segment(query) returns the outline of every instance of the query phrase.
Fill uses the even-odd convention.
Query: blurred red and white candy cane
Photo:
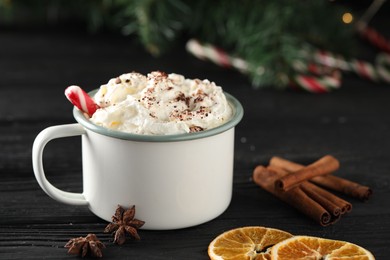
[[[318,73],[323,69],[319,66],[314,64],[306,65],[296,63],[294,66],[297,72],[294,76],[290,77],[290,86],[294,88],[300,88],[307,91],[315,93],[323,93],[331,91],[333,89],[340,87],[341,83],[339,74]],[[228,54],[219,48],[209,44],[203,44],[193,38],[186,43],[186,50],[201,60],[209,60],[222,67],[229,68],[233,68],[243,73],[248,73],[249,67],[246,61],[240,58],[234,57]],[[261,74],[264,72],[264,68],[258,67],[258,73]]]
[[[293,82],[292,86],[296,88],[297,86],[310,92],[319,93],[329,92],[333,89],[339,88],[341,84],[341,75],[338,70],[347,72],[351,72],[356,74],[363,78],[378,82],[390,83],[390,55],[385,53],[378,54],[374,65],[366,61],[355,59],[348,60],[341,56],[327,51],[318,51],[312,52],[303,52],[306,56],[305,62],[297,61],[292,64],[297,73],[291,77],[290,81]],[[248,73],[248,65],[246,61],[240,58],[230,56],[222,50],[209,44],[203,44],[193,39],[188,42],[186,47],[188,51],[198,58],[203,60],[207,59],[222,67],[229,67],[234,68],[244,73]],[[259,68],[259,73],[263,72],[265,68]],[[328,73],[330,69],[333,69],[334,73]]]
[[[382,7],[387,0],[373,0],[365,12],[356,23],[356,29],[359,34],[362,38],[366,40],[372,45],[377,48],[381,51],[390,54],[390,41],[388,40],[382,35],[377,31],[368,25],[373,18]]]
[[[341,74],[339,70],[326,66],[318,64],[312,63],[306,63],[301,60],[294,61],[293,67],[298,73],[291,77],[290,83],[291,87],[299,87],[304,89],[310,92],[317,93],[325,93],[338,88],[341,86]]]
[[[359,31],[360,36],[365,39],[372,45],[380,50],[389,54],[390,54],[390,41],[388,40],[376,30],[368,26],[362,27]]]
[[[248,65],[246,61],[240,58],[235,57],[231,56],[221,49],[209,44],[205,44],[201,43],[197,40],[191,39],[187,42],[186,47],[187,51],[196,57],[202,60],[209,60],[218,65],[222,67],[229,68],[233,68],[238,70],[243,73],[248,72]]]
[[[89,95],[83,90],[78,86],[73,85],[68,87],[67,87],[65,91],[65,95],[70,102],[79,109],[90,116],[91,117],[99,107]]]
[[[298,75],[293,76],[290,83],[290,86],[294,88],[296,86],[297,86],[306,90],[309,92],[316,93],[326,93],[331,91],[331,90],[339,88],[341,85],[341,81],[337,78],[330,76],[325,76],[319,77],[308,75],[296,74]]]
[[[314,53],[314,62],[319,64],[337,69],[348,72],[352,72],[363,78],[365,78],[377,82],[381,81],[386,83],[390,83],[390,55],[385,53],[379,53],[376,58],[374,65],[368,62],[356,59],[348,60],[339,55],[336,55],[326,51],[318,51]]]

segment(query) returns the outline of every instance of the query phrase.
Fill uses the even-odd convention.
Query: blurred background
[[[50,33],[61,31],[124,37],[129,41],[129,46],[134,43],[140,46],[153,58],[172,55],[177,49],[186,46],[186,50],[197,58],[211,61],[221,67],[241,71],[254,88],[275,88],[280,89],[293,88],[311,92],[328,92],[342,85],[341,74],[347,72],[373,80],[390,81],[389,62],[382,61],[381,67],[386,71],[384,76],[378,75],[376,58],[379,52],[390,52],[389,13],[389,4],[384,0],[368,0],[350,1],[346,0],[320,1],[267,0],[255,1],[244,0],[238,1],[209,1],[169,0],[165,1],[151,0],[91,0],[81,1],[47,0],[34,1],[18,0],[0,0],[0,29],[4,31],[9,30],[38,31]],[[355,59],[362,61],[364,69],[356,68]]]

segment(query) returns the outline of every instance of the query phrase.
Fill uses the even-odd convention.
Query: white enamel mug
[[[235,127],[243,117],[243,109],[241,105],[234,97],[225,93],[233,112],[232,118],[224,124],[216,128],[196,133],[160,136],[140,135],[126,133],[112,130],[95,125],[86,118],[81,111],[76,108],[72,112],[78,123],[54,126],[44,129],[35,139],[32,156],[35,176],[42,189],[52,198],[63,203],[75,205],[87,205],[94,214],[109,222],[118,204],[126,208],[136,205],[136,218],[146,221],[142,229],[163,230],[183,228],[200,224],[212,220],[224,212],[230,203],[232,195],[233,179],[234,144],[234,131]],[[63,191],[55,187],[46,179],[43,167],[42,155],[46,144],[53,139],[81,135],[82,139],[82,157],[83,193],[75,193]]]

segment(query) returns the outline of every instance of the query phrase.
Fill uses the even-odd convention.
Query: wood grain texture
[[[207,246],[213,238],[225,231],[239,226],[258,225],[283,229],[294,234],[311,235],[343,240],[358,244],[368,249],[379,259],[386,259],[390,253],[388,245],[390,238],[390,116],[390,87],[347,76],[341,89],[325,96],[290,91],[254,90],[242,75],[193,58],[181,46],[176,52],[160,58],[152,58],[128,38],[105,35],[92,36],[75,33],[5,31],[0,34],[0,259],[74,259],[63,247],[69,238],[95,233],[108,247],[103,252],[105,259],[207,259]],[[79,84],[87,90],[93,90],[112,77],[133,70],[145,73],[155,69],[183,74],[189,77],[207,78],[214,81],[241,101],[245,110],[244,118],[236,130],[234,190],[232,201],[227,211],[213,221],[191,228],[169,231],[139,231],[142,241],[131,241],[122,246],[113,245],[111,236],[102,232],[107,223],[90,213],[88,208],[64,205],[52,200],[40,189],[33,175],[31,164],[31,149],[35,136],[44,128],[51,125],[73,123],[70,106],[63,94],[65,87],[71,84]],[[261,189],[252,182],[251,177],[254,167],[259,164],[267,164],[269,159],[276,155],[304,164],[310,163],[326,154],[331,154],[341,161],[338,175],[371,187],[375,193],[367,203],[344,197],[353,204],[353,211],[333,226],[322,227]],[[45,169],[49,180],[61,189],[77,192],[82,190],[80,138],[70,138],[49,143],[44,155]]]

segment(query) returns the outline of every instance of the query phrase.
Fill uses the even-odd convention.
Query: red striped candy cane
[[[209,44],[201,44],[198,40],[192,39],[187,42],[186,46],[187,50],[196,57],[202,60],[209,60],[218,65],[224,67],[234,68],[238,70],[243,73],[248,73],[248,63],[243,59],[231,56],[222,50]],[[304,71],[299,71],[299,74],[293,76],[290,80],[290,86],[295,88],[298,87],[307,91],[314,93],[323,93],[331,91],[333,89],[340,87],[341,83],[340,78],[332,75],[327,75],[318,77],[310,75],[305,75],[306,72],[313,73],[315,69],[320,69],[319,67],[314,68],[314,63],[311,68],[307,71],[306,65],[302,65],[305,67]],[[261,67],[257,70],[260,75],[264,72],[264,68]]]
[[[360,35],[365,39],[372,45],[382,51],[390,54],[390,41],[388,40],[378,32],[372,28],[368,27],[370,26],[366,26],[361,30],[360,31]]]
[[[89,95],[83,90],[78,86],[73,85],[68,87],[67,87],[65,91],[65,95],[70,102],[79,109],[90,116],[91,117],[99,107]]]

